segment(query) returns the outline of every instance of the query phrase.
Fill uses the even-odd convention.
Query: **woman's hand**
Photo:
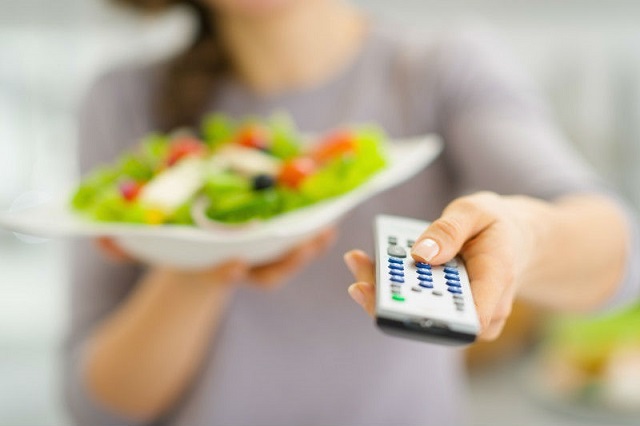
[[[334,228],[329,228],[324,230],[311,239],[299,245],[277,260],[263,265],[254,266],[248,270],[248,275],[250,280],[261,288],[272,289],[277,287],[283,283],[327,251],[336,240],[337,233]]]
[[[535,222],[530,219],[538,209],[544,208],[543,203],[523,197],[501,197],[495,194],[483,192],[457,199],[446,208],[440,218],[432,223],[417,240],[412,250],[412,255],[415,260],[436,265],[444,264],[459,253],[465,261],[481,327],[480,339],[493,340],[499,336],[511,311],[515,296],[521,283],[521,278],[532,256],[534,248]],[[350,296],[370,314],[374,315],[375,299],[375,275],[373,262],[364,252],[354,250],[345,255],[345,261],[357,281],[349,289]]]
[[[266,264],[250,267],[241,260],[232,260],[203,271],[179,271],[163,268],[163,273],[173,276],[182,281],[206,281],[217,284],[238,282],[246,278],[252,283],[261,288],[268,289],[276,288],[294,275],[327,250],[336,239],[336,231],[332,228],[324,230],[311,239],[299,245],[275,261]],[[97,240],[97,244],[107,258],[117,262],[138,262],[135,258],[122,249],[112,238],[102,237]]]

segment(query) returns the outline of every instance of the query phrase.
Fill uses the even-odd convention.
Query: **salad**
[[[186,129],[167,134],[154,133],[145,137],[135,149],[126,153],[114,164],[97,169],[84,179],[74,193],[71,202],[73,209],[94,220],[154,225],[163,224],[207,225],[203,222],[237,224],[266,219],[346,193],[362,184],[386,166],[383,132],[375,128],[365,127],[334,131],[310,141],[299,133],[288,117],[280,115],[265,121],[255,119],[233,120],[218,113],[204,118],[199,135]]]

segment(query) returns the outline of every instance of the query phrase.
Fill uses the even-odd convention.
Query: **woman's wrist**
[[[526,196],[510,196],[505,198],[510,207],[510,213],[514,231],[516,235],[517,258],[520,262],[516,265],[517,285],[517,295],[526,296],[530,291],[530,286],[535,286],[539,270],[543,268],[549,254],[553,249],[553,235],[558,226],[559,216],[558,208],[549,202]]]
[[[166,267],[151,267],[142,281],[147,285],[155,287],[155,292],[161,294],[163,299],[165,298],[184,301],[195,304],[204,304],[208,306],[212,304],[219,305],[221,300],[227,300],[232,294],[234,289],[233,280],[228,276],[222,276],[213,272],[196,272],[180,270]]]

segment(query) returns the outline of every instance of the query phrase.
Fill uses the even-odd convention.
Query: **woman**
[[[519,74],[480,36],[459,35],[409,44],[397,32],[368,21],[360,12],[337,0],[126,0],[142,10],[160,9],[173,4],[186,4],[198,14],[199,33],[189,50],[165,65],[114,72],[97,82],[85,103],[81,122],[82,164],[84,170],[111,159],[149,130],[195,124],[206,111],[216,110],[237,116],[287,109],[303,131],[322,131],[347,122],[378,122],[394,138],[438,131],[447,143],[442,158],[409,182],[364,204],[346,218],[338,231],[328,230],[275,263],[250,268],[237,259],[198,273],[106,261],[92,246],[78,246],[73,276],[73,318],[66,377],[70,409],[78,424],[256,425],[349,424],[458,425],[463,422],[464,392],[460,354],[448,348],[384,337],[345,298],[346,271],[338,267],[343,253],[353,247],[372,248],[371,227],[373,215],[382,212],[435,220],[415,244],[414,257],[440,265],[460,250],[466,261],[485,339],[498,337],[516,296],[558,310],[584,311],[638,296],[637,239],[620,205],[603,189],[598,179],[572,154]],[[350,295],[371,314],[374,298],[373,262],[362,251],[349,251],[344,259],[358,281],[349,288]],[[108,240],[101,244],[113,255],[125,255]],[[490,190],[454,199],[456,194],[480,190]],[[260,287],[277,287],[277,291],[265,292]]]

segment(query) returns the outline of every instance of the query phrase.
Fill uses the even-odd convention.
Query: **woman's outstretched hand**
[[[522,219],[528,215],[515,214],[515,209],[519,209],[522,202],[518,197],[501,197],[492,193],[477,193],[454,201],[444,210],[442,216],[431,224],[416,241],[411,254],[416,261],[442,265],[460,253],[465,262],[481,326],[480,339],[493,340],[499,336],[511,311],[522,273],[534,248],[533,234],[530,226]],[[354,250],[345,254],[345,262],[357,281],[349,287],[349,294],[370,315],[374,316],[375,302],[375,264],[363,251]]]

